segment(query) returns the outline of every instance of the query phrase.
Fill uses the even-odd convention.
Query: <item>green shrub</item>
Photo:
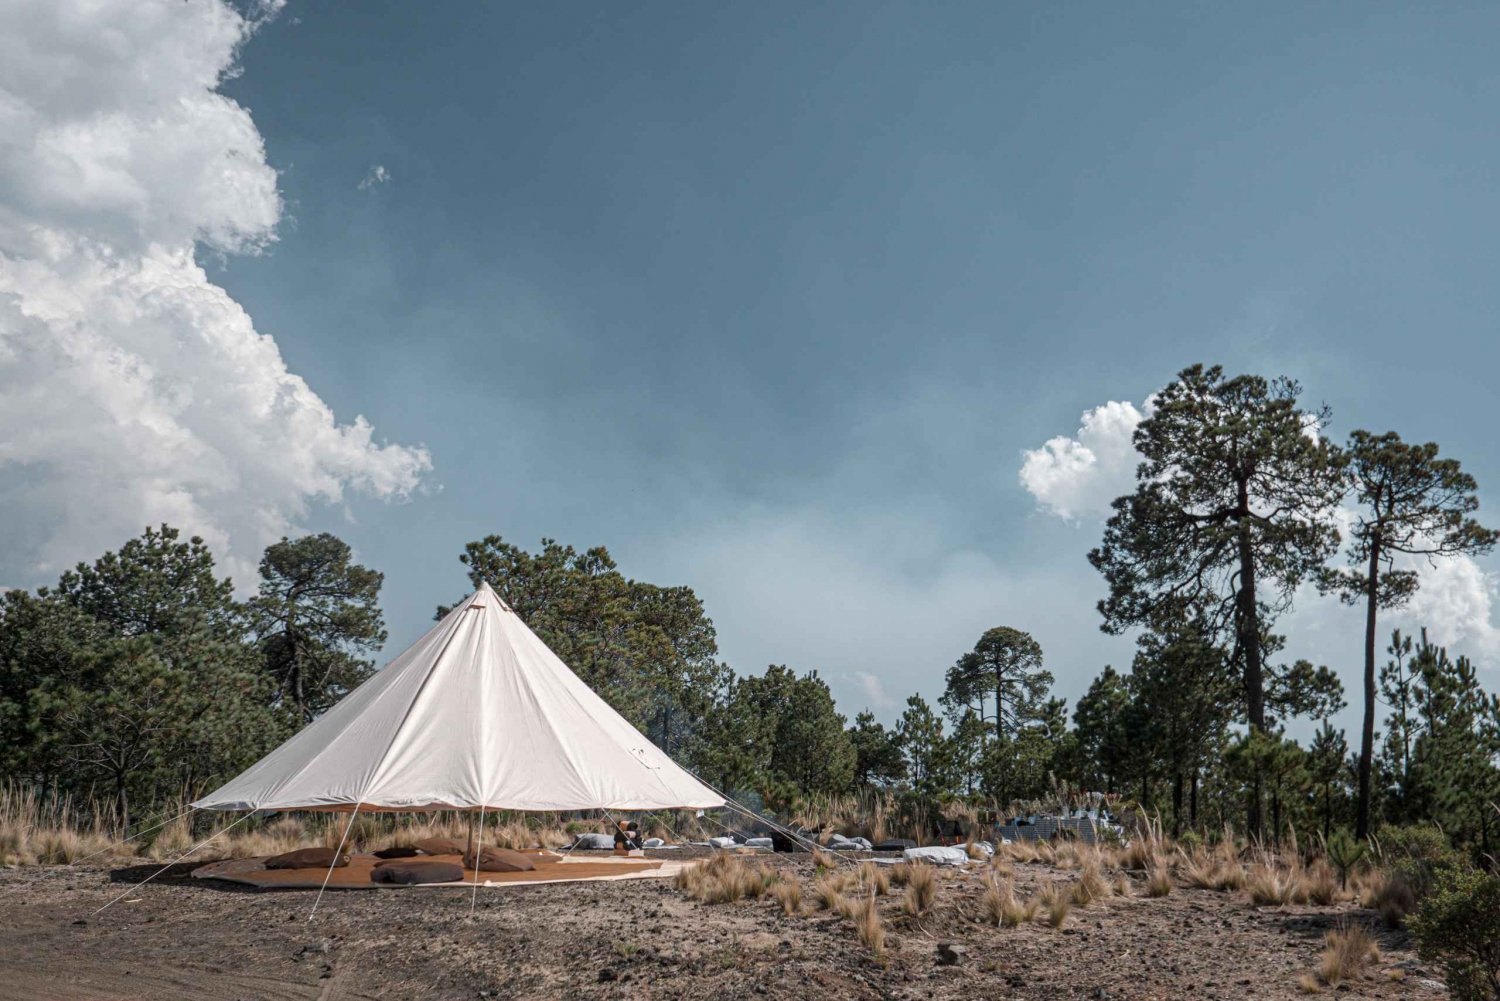
[[[1178,846],[1190,854],[1204,846],[1205,842],[1203,836],[1196,831],[1189,830],[1182,833],[1177,839]]]
[[[1464,866],[1463,856],[1453,849],[1445,833],[1432,826],[1386,827],[1378,835],[1379,854],[1383,863],[1403,876],[1418,900],[1431,890],[1440,871]]]
[[[1432,887],[1407,922],[1424,959],[1444,962],[1449,990],[1455,1001],[1500,1001],[1500,875],[1484,873],[1466,866],[1452,866],[1438,869]]]

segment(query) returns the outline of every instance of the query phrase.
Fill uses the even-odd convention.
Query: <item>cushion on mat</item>
[[[458,882],[464,880],[465,872],[458,864],[449,862],[392,860],[371,870],[370,881],[408,885],[432,883]]]
[[[449,838],[426,838],[414,842],[414,846],[424,854],[431,855],[463,854],[466,847],[465,843]]]
[[[465,853],[464,864],[467,868],[476,868],[480,871],[493,872],[510,872],[533,871],[536,867],[532,860],[526,856],[513,850],[491,847],[483,847],[479,853],[479,859],[477,867],[472,853]]]
[[[394,846],[371,853],[377,858],[384,859],[398,859],[418,856],[419,850],[416,846]]]
[[[265,869],[286,869],[344,867],[348,865],[350,858],[348,853],[337,854],[333,848],[320,847],[300,849],[267,858],[264,863]]]

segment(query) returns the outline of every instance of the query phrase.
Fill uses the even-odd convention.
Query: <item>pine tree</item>
[[[1408,445],[1393,431],[1378,436],[1359,429],[1352,434],[1346,453],[1349,482],[1360,513],[1350,532],[1349,558],[1353,569],[1327,570],[1321,575],[1320,586],[1338,593],[1346,603],[1365,606],[1364,699],[1359,768],[1356,837],[1367,837],[1370,827],[1376,691],[1376,646],[1378,610],[1404,606],[1420,583],[1415,571],[1392,566],[1393,557],[1400,555],[1434,558],[1488,552],[1500,536],[1469,516],[1478,508],[1477,485],[1454,459],[1439,459],[1437,444]]]
[[[1317,572],[1339,544],[1330,514],[1344,490],[1337,453],[1316,432],[1326,424],[1327,410],[1307,411],[1298,404],[1300,388],[1293,380],[1242,376],[1227,379],[1219,367],[1186,369],[1154,399],[1152,412],[1137,428],[1133,442],[1142,456],[1135,493],[1117,499],[1101,545],[1090,554],[1091,563],[1104,575],[1110,592],[1100,605],[1105,631],[1116,633],[1144,625],[1186,603],[1200,609],[1211,632],[1232,642],[1229,659],[1240,668],[1245,719],[1255,729],[1267,728],[1263,636],[1271,618],[1289,607],[1299,583]],[[1259,795],[1249,797],[1248,818],[1252,833],[1260,832]]]

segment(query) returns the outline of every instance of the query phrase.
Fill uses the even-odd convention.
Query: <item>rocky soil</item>
[[[1321,990],[1330,997],[1425,998],[1446,996],[1438,970],[1418,961],[1405,934],[1381,928],[1374,914],[1354,906],[1254,908],[1244,894],[1177,888],[1168,897],[1118,896],[1072,912],[1060,931],[1037,923],[1006,930],[979,923],[980,867],[943,872],[935,910],[919,921],[900,914],[901,888],[879,901],[890,934],[885,961],[877,961],[857,942],[849,921],[806,903],[803,915],[788,917],[768,898],[713,905],[694,902],[664,879],[481,889],[471,918],[469,891],[418,888],[328,893],[312,923],[307,922],[315,891],[266,891],[190,879],[181,865],[97,916],[90,912],[158,867],[28,867],[0,870],[0,998],[33,1001],[147,999],[498,999],[975,998],[1196,999],[1303,998],[1297,977],[1316,968],[1325,932],[1343,922],[1365,922],[1377,935],[1383,956],[1360,980]],[[1018,863],[1016,887],[1023,894],[1078,874]],[[804,855],[767,859],[810,885],[813,862]]]

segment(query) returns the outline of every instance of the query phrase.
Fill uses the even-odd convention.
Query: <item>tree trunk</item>
[[[1198,807],[1199,775],[1196,766],[1191,774],[1190,795],[1190,825],[1195,831],[1198,827]]]
[[[1248,722],[1253,730],[1265,731],[1264,687],[1256,594],[1255,566],[1248,519],[1241,519],[1239,526],[1240,587],[1237,597],[1237,638],[1244,660],[1244,682]],[[1261,805],[1262,780],[1258,772],[1253,778],[1247,809],[1247,834],[1258,838],[1263,832]],[[1248,486],[1241,485],[1240,498],[1242,508],[1248,510]]]
[[[120,772],[116,777],[116,795],[117,809],[122,832],[128,836],[130,825],[130,808],[128,792],[126,785],[126,776]]]
[[[1173,826],[1172,835],[1174,839],[1180,836],[1182,811],[1184,794],[1184,774],[1179,770],[1174,774],[1173,795]]]
[[[1372,764],[1376,697],[1375,647],[1376,641],[1380,536],[1376,534],[1371,543],[1366,592],[1366,623],[1364,677],[1364,701],[1358,776],[1356,838],[1362,840],[1368,837],[1370,829]]]

